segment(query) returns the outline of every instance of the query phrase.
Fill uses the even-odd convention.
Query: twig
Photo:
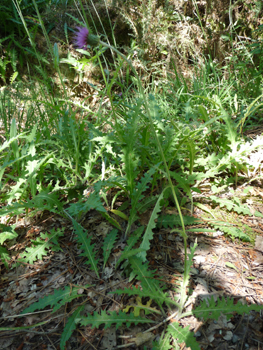
[[[144,333],[146,333],[151,332],[151,331],[156,329],[163,325],[163,324],[167,322],[173,318],[178,314],[178,310],[171,315],[158,324],[154,326],[143,332]]]
[[[83,333],[83,332],[80,331],[82,330],[78,330],[83,338],[91,345],[94,350],[98,350],[97,349],[86,337]]]
[[[44,334],[48,339],[53,348],[56,350],[56,348],[54,344],[48,335],[49,334],[44,332]],[[43,327],[41,326],[42,331],[43,329]]]
[[[178,310],[171,315],[158,324],[154,326],[143,332],[143,334],[150,332],[153,330],[154,330],[161,326],[165,323],[172,319],[173,318],[178,314]],[[137,344],[133,342],[118,346],[114,349],[118,349],[133,345],[135,345]],[[122,338],[134,338],[134,336],[119,336]]]

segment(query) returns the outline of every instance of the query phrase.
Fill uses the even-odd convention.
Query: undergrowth
[[[256,68],[251,70],[246,82],[241,71],[219,65],[208,55],[200,61],[193,61],[194,73],[190,81],[174,66],[165,79],[160,79],[157,85],[143,79],[136,62],[130,60],[135,53],[136,44],[127,49],[127,57],[108,41],[97,41],[96,46],[78,49],[79,59],[69,55],[67,59],[60,60],[57,43],[51,48],[49,55],[61,81],[60,96],[50,95],[50,80],[41,64],[37,67],[43,79],[41,86],[36,89],[33,81],[28,95],[21,93],[18,100],[25,103],[19,112],[14,106],[17,102],[7,90],[1,91],[1,109],[3,133],[0,149],[1,166],[0,170],[1,208],[0,256],[5,266],[9,266],[9,242],[17,238],[15,218],[34,216],[38,212],[48,211],[70,222],[74,239],[86,263],[99,279],[118,241],[126,244],[120,257],[116,262],[116,269],[122,267],[132,280],[140,281],[140,288],[118,289],[112,293],[137,297],[139,307],[131,311],[125,307],[117,312],[104,310],[86,315],[83,305],[77,307],[68,318],[61,337],[60,348],[65,349],[66,343],[77,326],[103,327],[144,324],[155,324],[153,313],[161,314],[164,320],[162,325],[174,319],[165,329],[159,339],[153,343],[152,349],[171,349],[183,342],[193,349],[201,349],[189,327],[183,328],[180,323],[182,318],[192,315],[203,320],[210,318],[216,321],[222,312],[229,318],[235,313],[242,314],[251,310],[261,311],[262,307],[258,305],[244,305],[240,302],[235,303],[233,298],[212,298],[202,302],[191,311],[186,311],[185,306],[190,297],[188,291],[190,272],[197,243],[188,249],[188,232],[195,232],[187,226],[204,222],[192,216],[195,206],[210,214],[206,219],[205,233],[218,229],[234,239],[250,241],[251,237],[244,232],[240,226],[219,220],[207,206],[197,199],[204,183],[208,183],[214,192],[205,198],[212,207],[218,205],[226,210],[247,216],[263,216],[260,212],[252,212],[233,192],[230,198],[218,196],[222,189],[234,187],[255,170],[248,157],[262,147],[262,140],[246,141],[240,132],[257,114],[262,108],[262,82],[258,73],[262,72],[262,64],[260,56]],[[157,273],[150,268],[147,257],[154,235],[160,227],[169,228],[180,234],[184,243],[184,270],[178,287],[174,291],[178,299],[171,299],[167,285],[159,281]],[[99,88],[90,83],[98,97],[97,109],[91,110],[84,100],[82,105],[76,106],[70,99],[60,71],[60,63],[68,64],[81,74],[93,64],[100,66],[102,83]],[[52,252],[62,250],[59,239],[65,232],[59,228],[43,233],[22,252],[16,264],[32,264]],[[67,286],[41,299],[24,310],[23,315],[51,306],[53,313],[79,297],[78,290],[89,286]],[[92,209],[98,212],[112,227],[102,243],[103,265],[99,260],[95,239],[83,226],[83,220]],[[0,63],[0,76],[6,84],[6,65],[11,63],[15,75],[17,58],[15,48],[8,47],[7,53]],[[248,59],[261,52],[262,44],[260,38],[253,47],[242,47],[246,52]],[[149,7],[141,6],[140,10],[148,21],[156,9],[153,1],[149,1]],[[142,20],[138,38],[145,39],[152,27]],[[84,9],[81,1],[78,5],[83,18],[70,17],[77,25],[86,26]],[[139,223],[139,216],[151,211],[147,226]],[[28,33],[20,4],[16,3],[24,30]],[[47,37],[36,2],[33,1],[41,28]],[[140,302],[145,296],[153,303],[154,308]],[[246,100],[243,91],[245,85],[249,91],[251,97]],[[171,207],[177,214],[162,214]],[[165,50],[164,45],[155,45],[154,50]],[[125,229],[116,218],[120,218],[126,222]],[[20,84],[13,84],[18,96]],[[131,18],[125,18],[137,31]],[[168,309],[172,317],[165,318]],[[15,81],[16,76],[12,74],[11,83]],[[257,86],[252,90],[251,85],[256,82]],[[118,201],[122,202],[122,206],[115,206]],[[7,326],[0,330],[10,330]],[[109,59],[108,50],[113,57]],[[224,78],[227,71],[229,79]],[[144,310],[143,316],[138,310]]]

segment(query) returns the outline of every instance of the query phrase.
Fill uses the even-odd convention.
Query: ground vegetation
[[[1,274],[0,297],[0,349],[7,349],[197,349],[254,349],[262,347],[262,310],[263,154],[263,86],[262,82],[263,64],[263,6],[261,1],[189,0],[92,0],[2,0],[0,6],[0,263]]]

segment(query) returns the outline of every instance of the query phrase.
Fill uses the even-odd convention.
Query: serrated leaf
[[[161,210],[161,202],[163,198],[164,193],[168,187],[163,190],[158,199],[152,213],[145,232],[143,236],[143,239],[141,244],[140,247],[143,251],[142,252],[138,254],[138,257],[142,259],[143,262],[146,261],[146,253],[150,248],[150,242],[153,238],[154,233],[153,230],[156,226],[156,222],[154,221],[158,218],[158,214]]]
[[[129,312],[132,307],[133,311],[131,311],[136,317],[140,316],[142,310],[146,315],[153,313],[153,312],[161,314],[161,312],[155,308],[152,308],[151,305],[152,301],[151,299],[146,302],[146,304],[144,304],[143,305],[142,300],[138,295],[136,298],[136,304],[128,305],[123,311],[127,313]]]
[[[168,305],[172,304],[178,306],[178,303],[171,299],[168,293],[160,293],[159,291],[155,290],[153,292],[149,291],[142,290],[138,288],[134,287],[129,288],[121,289],[120,289],[110,292],[112,294],[117,294],[119,295],[126,294],[130,296],[134,296],[137,295],[141,297],[141,298],[146,297],[148,297],[153,300],[160,305],[164,303]]]
[[[6,148],[8,148],[10,144],[11,144],[16,140],[20,138],[26,138],[26,132],[22,133],[16,136],[12,137],[10,137],[8,141],[7,139],[0,147],[0,152],[1,152]]]
[[[4,263],[5,267],[8,267],[8,265],[7,261],[10,260],[9,254],[6,248],[5,248],[1,246],[0,247],[0,258],[3,263]]]
[[[149,184],[154,173],[157,171],[158,167],[161,164],[157,164],[157,165],[152,167],[147,173],[145,173],[141,180],[136,186],[133,193],[132,194],[131,201],[133,208],[142,198],[142,193],[148,188],[148,184]]]
[[[115,242],[117,238],[118,230],[116,229],[112,229],[107,235],[104,240],[103,247],[103,253],[104,263],[103,268],[104,270],[107,261],[110,255],[111,251],[114,246]]]
[[[137,184],[133,191],[131,195],[131,201],[132,207],[130,213],[129,219],[125,235],[126,237],[130,230],[132,224],[137,218],[137,206],[139,202],[143,197],[142,198],[142,193],[148,188],[148,184],[151,180],[152,176],[156,171],[157,170],[160,163],[157,164],[157,165],[153,167],[146,173],[144,175],[140,182]]]
[[[16,238],[18,235],[15,231],[15,229],[16,225],[6,226],[8,225],[0,224],[0,231],[3,231],[1,232],[0,233],[0,244],[3,244],[6,240],[10,239],[9,240]]]
[[[33,246],[31,247],[27,247],[24,253],[20,254],[22,255],[22,258],[18,260],[21,262],[28,262],[29,264],[33,264],[34,261],[39,259],[40,261],[47,253],[47,251],[45,251],[45,248],[49,249],[49,245],[47,244],[39,238],[35,241],[32,241]]]
[[[129,258],[129,261],[133,269],[133,271],[138,277],[138,278],[141,282],[142,289],[147,293],[148,291],[151,293],[155,293],[153,292],[157,291],[161,293],[160,283],[161,282],[154,278],[155,277],[154,275],[155,271],[152,271],[148,269],[148,263],[143,263],[141,259],[137,256],[133,256]]]
[[[12,85],[18,75],[18,72],[16,71],[11,75],[10,80],[10,84]]]
[[[199,345],[194,336],[194,333],[189,330],[190,326],[183,328],[176,322],[172,322],[167,328],[167,334],[171,334],[171,335],[176,341],[178,344],[185,342],[186,346],[191,348],[192,349],[197,350],[201,350],[200,346]]]
[[[127,327],[130,327],[131,323],[136,325],[140,323],[145,323],[143,324],[151,323],[155,323],[152,320],[141,317],[136,317],[132,314],[127,314],[121,311],[120,310],[118,315],[116,311],[110,312],[108,314],[104,311],[102,310],[100,315],[97,311],[96,313],[95,311],[93,315],[88,315],[87,317],[83,317],[80,323],[84,326],[91,324],[92,329],[93,328],[97,328],[101,325],[104,324],[104,328],[106,329],[110,327],[111,325],[116,324],[116,329],[118,329],[122,324],[126,324]]]
[[[83,306],[78,307],[70,317],[69,317],[65,326],[62,335],[61,333],[60,345],[60,349],[64,350],[67,341],[71,336],[73,332],[76,328],[77,324],[76,320],[79,319],[81,311],[83,311],[85,307],[85,305],[81,305]]]
[[[144,228],[145,227],[141,226],[133,232],[129,237],[127,241],[127,245],[124,250],[124,254],[127,251],[131,250],[132,248],[137,242],[141,236],[144,230]]]
[[[182,188],[187,194],[191,196],[191,188],[189,184],[189,179],[187,179],[180,174],[175,173],[170,171],[170,176],[178,182],[178,186]],[[189,151],[191,152],[191,148],[194,153],[194,145],[188,143],[189,148],[190,147]]]
[[[8,205],[0,209],[0,216],[2,216],[10,214],[14,215],[18,215],[24,212],[24,211],[27,206],[27,204],[26,203],[22,203],[14,202],[16,203],[12,203],[12,205]]]
[[[222,198],[217,197],[213,195],[209,197],[211,198],[210,199],[216,203],[219,204],[220,207],[224,207],[224,205],[227,209],[227,210],[231,211],[232,207],[233,209],[234,203],[232,201]]]
[[[106,212],[106,209],[104,208],[99,195],[97,192],[92,192],[94,193],[91,193],[85,202],[86,211],[95,210],[99,211],[100,212]]]
[[[99,274],[97,266],[98,264],[98,258],[96,261],[95,257],[96,253],[93,249],[94,249],[94,243],[92,246],[91,241],[91,237],[87,237],[87,232],[75,219],[71,218],[74,228],[77,239],[77,240],[80,244],[80,248],[84,251],[79,255],[85,257],[89,260],[85,263],[91,266],[90,267],[96,274],[99,278]]]
[[[230,211],[232,210],[240,214],[242,214],[241,213],[245,215],[252,216],[252,212],[250,210],[248,206],[245,206],[241,204],[239,199],[238,198],[234,198],[231,200],[224,198],[219,198],[215,196],[210,196],[210,200],[211,198],[212,200],[220,205],[220,207],[225,207]]]
[[[140,251],[138,251],[134,254],[135,250],[137,249],[132,249],[133,247],[137,242],[144,230],[144,228],[145,227],[141,226],[139,228],[132,233],[129,237],[127,241],[127,244],[119,260],[118,261],[116,266],[118,266],[120,263],[122,261],[129,258],[129,257],[134,255],[136,254]],[[133,253],[129,253],[132,251]]]
[[[182,280],[179,292],[180,294],[180,309],[182,310],[184,307],[184,305],[188,297],[187,293],[186,292],[190,277],[190,275],[191,267],[193,263],[193,259],[195,251],[197,246],[197,242],[195,241],[194,245],[190,247],[190,254],[188,254],[188,259],[186,259],[185,263],[185,267],[183,276],[183,280]]]
[[[11,188],[11,190],[8,195],[8,206],[13,202],[13,198],[14,199],[18,200],[20,198],[22,191],[22,184],[23,186],[26,182],[27,184],[27,178],[26,180],[25,175],[26,174],[22,173],[21,177],[16,180],[16,184]],[[15,202],[14,204],[16,204]]]
[[[31,305],[24,310],[23,310],[22,314],[30,313],[39,310],[43,309],[48,306],[53,307],[52,313],[56,311],[62,306],[76,298],[79,297],[78,290],[83,287],[74,287],[66,286],[64,290],[62,289],[56,290],[55,289],[54,294],[48,295],[43,298],[42,298],[37,302]]]
[[[153,345],[152,350],[171,350],[170,338],[170,334],[166,332],[163,337],[162,336],[157,344],[157,342],[153,342]]]
[[[103,213],[107,212],[106,211],[101,202],[100,196],[95,192],[92,192],[86,200],[81,200],[75,203],[72,203],[67,210],[70,215],[77,220],[79,220],[83,216],[89,211],[94,209]]]
[[[63,235],[64,228],[63,230],[59,229],[58,230],[52,229],[50,233],[41,233],[40,236],[36,240],[32,240],[32,246],[27,248],[26,249],[22,255],[22,258],[18,260],[21,261],[27,262],[31,264],[36,260],[42,260],[43,256],[47,255],[49,249],[54,250],[52,251],[57,251],[61,250],[57,240],[59,236]]]
[[[142,248],[136,248],[138,249],[133,249],[129,251],[127,251],[124,253],[122,253],[120,259],[118,260],[118,264],[119,264],[124,260],[128,259],[133,256],[137,255],[145,250],[141,249]]]
[[[158,218],[158,227],[162,227],[167,228],[169,227],[172,228],[175,226],[181,226],[181,221],[179,215],[175,215],[171,214],[173,215],[165,215],[161,217]],[[200,220],[196,219],[193,217],[187,216],[183,216],[183,218],[185,226],[200,223]]]
[[[145,212],[145,211],[151,207],[156,203],[157,199],[158,196],[153,196],[149,197],[146,197],[139,202],[137,208],[137,210],[140,214]]]
[[[249,208],[245,206],[241,205],[238,205],[234,204],[233,209],[233,210],[239,214],[243,213],[241,214],[251,216],[253,215]]]
[[[213,226],[217,229],[222,231],[227,234],[231,236],[231,238],[238,238],[244,241],[249,242],[251,241],[250,237],[246,234],[239,228],[225,222],[215,221],[209,221],[209,224]]]
[[[227,299],[219,298],[216,300],[212,296],[212,298],[204,300],[194,311],[193,309],[193,314],[197,317],[201,317],[205,320],[210,319],[218,320],[221,314],[222,313],[226,315],[227,319],[231,319],[233,312],[235,312],[241,315],[244,313],[248,313],[252,310],[260,312],[263,308],[263,306],[254,304],[250,305],[243,305],[241,301],[239,301],[234,305],[234,298],[231,299],[227,297]]]
[[[27,165],[25,167],[28,172],[27,176],[28,175],[29,175],[35,172],[36,170],[37,168],[38,170],[38,166],[41,161],[42,160],[38,160],[34,159],[35,160],[30,161],[32,160],[28,160]]]
[[[56,207],[59,211],[63,209],[63,205],[59,200],[59,198],[57,194],[53,193],[48,193],[50,192],[46,190],[41,192],[33,198],[31,202],[32,206],[42,210],[48,210],[54,212]]]

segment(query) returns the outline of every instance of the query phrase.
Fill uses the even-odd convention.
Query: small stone
[[[215,338],[214,339],[214,334],[210,334],[207,338],[210,343],[212,343],[213,342]]]
[[[240,340],[240,337],[235,334],[234,334],[232,338],[232,342],[235,344],[236,343]]]
[[[223,337],[224,340],[228,341],[232,339],[233,337],[233,333],[231,331],[227,331],[225,335]]]
[[[199,337],[203,334],[199,331],[198,331],[194,334],[195,337]]]
[[[229,329],[234,329],[235,327],[235,325],[230,322],[229,323],[228,321],[227,326]]]

